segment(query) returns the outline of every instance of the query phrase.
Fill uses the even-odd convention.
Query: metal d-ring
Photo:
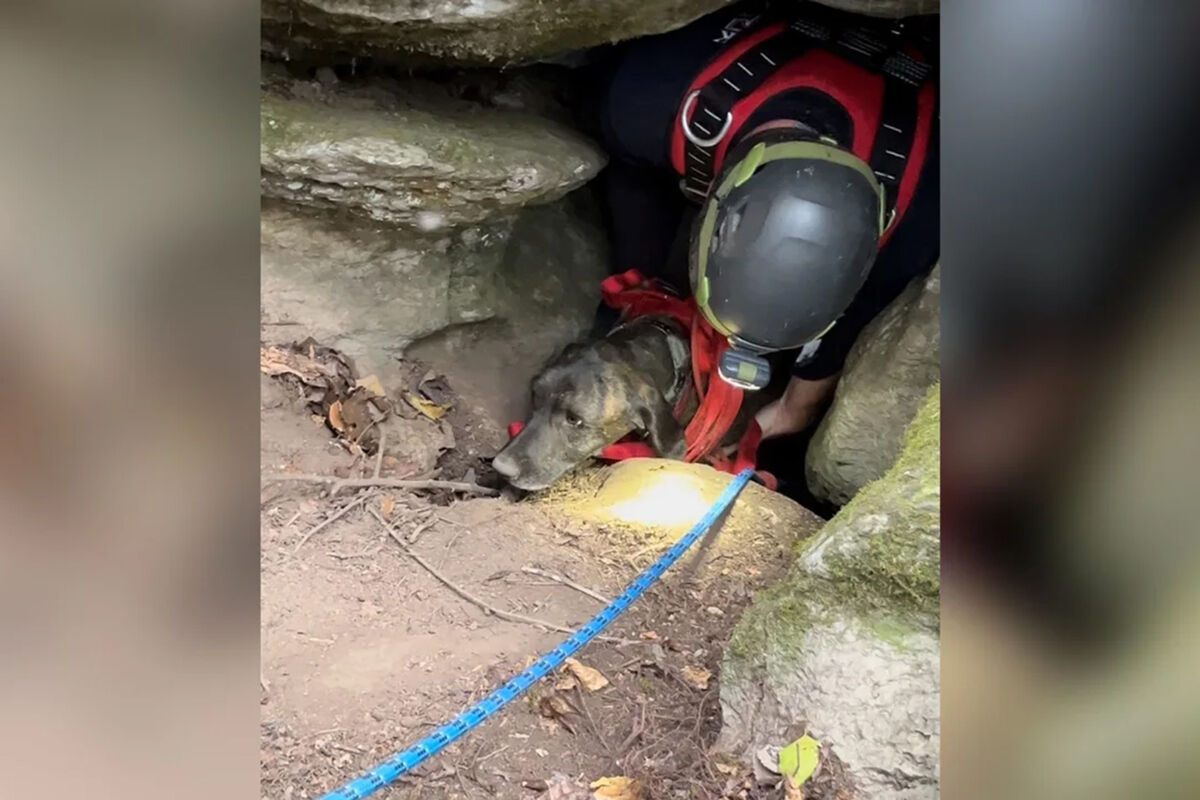
[[[723,125],[717,133],[710,139],[703,139],[694,134],[689,125],[688,119],[693,106],[701,90],[695,90],[686,97],[681,113],[681,122],[682,130],[686,138],[698,147],[707,148],[716,145],[725,137],[733,123],[732,112],[727,112]]]

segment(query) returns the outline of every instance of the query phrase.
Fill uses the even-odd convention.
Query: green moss
[[[932,388],[906,434],[905,446],[896,464],[879,480],[867,486],[823,528],[820,534],[802,544],[798,559],[783,582],[758,594],[734,630],[727,653],[726,669],[757,663],[766,651],[777,653],[798,645],[805,632],[828,613],[851,610],[883,640],[902,650],[911,633],[936,625],[940,589],[939,524],[940,506],[940,396],[938,386]]]

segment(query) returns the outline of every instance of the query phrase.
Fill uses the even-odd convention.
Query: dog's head
[[[532,409],[524,429],[495,456],[492,466],[515,487],[528,490],[543,489],[598,452],[633,431],[645,431],[654,447],[666,457],[681,458],[685,447],[683,433],[660,386],[671,386],[674,369],[665,340],[633,335],[568,346],[532,381]]]

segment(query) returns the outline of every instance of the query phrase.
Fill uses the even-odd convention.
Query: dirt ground
[[[565,522],[534,501],[366,487],[329,497],[325,483],[273,480],[279,475],[371,476],[375,458],[353,457],[282,381],[264,377],[262,403],[261,652],[262,795],[273,800],[318,797],[404,748],[499,685],[563,639],[564,633],[497,618],[461,597],[406,554],[374,512],[420,557],[452,583],[498,609],[574,628],[604,605],[585,592],[525,570],[549,571],[605,597],[612,597],[659,554],[659,548],[635,549],[622,531]],[[731,559],[705,570],[673,570],[607,632],[620,642],[593,642],[577,656],[608,679],[610,685],[593,692],[555,676],[378,797],[389,798],[489,798],[592,797],[590,793],[547,793],[557,774],[585,784],[604,776],[629,776],[644,783],[644,798],[782,797],[782,791],[753,788],[744,771],[708,751],[720,727],[718,691],[722,645],[753,592],[773,581],[786,566],[787,532],[771,532],[753,563]],[[504,439],[503,423],[511,408],[477,392],[493,392],[503,375],[485,375],[480,391],[448,368],[454,403],[445,425],[423,418],[407,420],[381,474],[399,476],[435,464],[439,479],[488,479],[486,461]],[[413,362],[382,378],[391,391],[428,374],[429,364]],[[524,392],[525,374],[511,378],[510,392]],[[349,505],[342,517],[316,528]]]

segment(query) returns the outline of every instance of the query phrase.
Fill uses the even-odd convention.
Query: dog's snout
[[[501,452],[493,458],[492,465],[496,472],[507,479],[515,478],[519,472],[519,468],[514,458],[505,452]]]

